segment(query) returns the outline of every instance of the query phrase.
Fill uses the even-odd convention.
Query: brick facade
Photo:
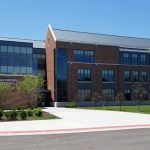
[[[102,93],[102,89],[103,89],[107,86],[109,86],[109,83],[103,83],[102,80],[102,75],[101,73],[103,69],[110,69],[114,70],[115,74],[115,77],[113,85],[115,89],[115,94],[119,91],[124,92],[125,87],[132,87],[133,83],[133,70],[138,70],[139,72],[139,81],[141,81],[141,71],[143,70],[148,72],[148,82],[144,85],[148,87],[148,91],[150,90],[148,84],[150,80],[150,70],[149,66],[145,65],[130,65],[120,64],[120,53],[119,46],[104,45],[90,44],[85,44],[73,42],[66,41],[64,42],[59,40],[55,42],[53,38],[50,38],[50,43],[51,47],[50,48],[46,48],[47,53],[47,69],[49,69],[48,73],[47,72],[48,79],[48,89],[49,87],[53,95],[54,95],[54,85],[53,81],[49,81],[50,80],[54,79],[52,73],[54,65],[52,61],[54,59],[49,55],[53,55],[55,54],[51,52],[53,52],[55,48],[64,48],[67,50],[68,60],[67,73],[68,91],[68,100],[71,101],[75,98],[79,87],[83,85],[84,86],[90,87],[92,91],[100,93]],[[95,51],[94,52],[94,63],[84,63],[74,62],[74,58],[73,51],[74,49],[91,50]],[[90,68],[91,70],[91,81],[89,82],[78,82],[77,71],[78,68]],[[131,81],[129,84],[124,82],[124,70],[130,70],[131,72]],[[53,37],[49,35],[51,35],[51,31],[49,29],[48,32],[49,37]],[[54,96],[52,96],[53,100],[55,101],[55,100]],[[48,63],[49,59],[51,59],[51,62],[49,62]],[[53,66],[50,65],[53,64]],[[51,67],[52,70],[50,70]]]

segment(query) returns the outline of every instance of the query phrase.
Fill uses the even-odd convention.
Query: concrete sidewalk
[[[116,130],[126,129],[141,128],[149,128],[150,126],[150,115],[144,114],[133,113],[121,112],[114,111],[94,110],[79,109],[61,108],[55,108],[52,107],[44,109],[44,111],[51,113],[63,119],[42,120],[38,121],[24,121],[4,122],[0,122],[0,136],[15,135],[20,135],[41,134],[56,134],[64,133],[85,132],[97,131]]]

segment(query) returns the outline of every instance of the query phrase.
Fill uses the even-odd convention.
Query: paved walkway
[[[150,128],[150,115],[144,114],[133,113],[121,112],[112,111],[96,110],[77,109],[63,108],[48,108],[43,110],[47,111],[63,119],[44,120],[38,121],[24,121],[4,122],[0,122],[0,136],[9,135],[20,135],[39,134],[53,134],[81,132],[99,131],[114,130],[128,129],[139,128]]]

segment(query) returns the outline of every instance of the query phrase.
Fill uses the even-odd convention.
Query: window
[[[13,53],[13,46],[8,46],[8,51],[9,53]]]
[[[32,48],[27,48],[27,54],[32,54]]]
[[[27,74],[32,74],[32,67],[27,67]]]
[[[1,52],[0,59],[1,57],[0,61],[1,61],[0,65],[1,63],[1,66],[7,66],[7,59],[8,61],[7,56],[7,52]]]
[[[14,67],[14,73],[16,74],[20,74],[20,67]]]
[[[85,69],[78,69],[78,81],[91,81],[91,69],[83,68]]]
[[[114,100],[115,98],[115,90],[110,88],[106,89],[103,89],[103,94],[105,98],[105,100]]]
[[[133,82],[139,82],[139,72],[137,71],[133,71]]]
[[[127,70],[125,71],[124,72],[124,82],[130,82],[131,81],[130,72],[131,71]]]
[[[8,53],[7,54],[7,65],[10,66],[14,66],[14,56],[12,52]]]
[[[129,51],[122,51],[122,50],[121,48],[120,57],[120,63],[124,64],[135,65],[148,65],[149,63],[149,58],[148,53],[144,52],[146,51],[139,50],[139,52],[138,52],[137,48],[135,52],[134,49],[126,49]]]
[[[1,66],[1,72],[5,74],[7,74],[7,66]]]
[[[79,100],[90,101],[91,99],[91,89],[78,89],[78,96]]]
[[[23,74],[32,73],[32,47],[24,47],[8,46],[3,45],[1,46],[0,47],[0,59],[1,73],[5,73],[12,74],[14,73],[19,74]]]
[[[144,90],[144,99],[146,100],[150,99],[148,97],[148,91],[146,87]]]
[[[27,53],[26,49],[27,51],[26,47],[21,47],[21,49],[20,53],[22,53],[26,54]]]
[[[67,97],[67,49],[62,48],[59,48],[55,49],[55,67],[56,67],[55,71],[55,75],[56,91],[57,101],[60,102],[66,102],[68,98]],[[41,72],[42,74],[44,73],[45,75],[45,72]]]
[[[20,53],[20,47],[14,47],[14,53]]]
[[[105,82],[114,82],[114,71],[112,70],[102,70],[102,81]]]
[[[123,54],[123,63],[125,64],[129,64],[129,53],[125,52]]]
[[[8,66],[8,74],[10,74],[14,73],[14,69],[13,71],[14,68],[12,66]]]
[[[7,52],[7,46],[1,46],[1,52]]]
[[[18,66],[19,68],[20,64],[20,53],[14,53],[14,58],[15,62],[14,60],[14,66]]]
[[[26,54],[26,60],[27,58],[26,62],[27,60],[26,66],[31,67],[32,67],[32,54]]]
[[[94,58],[94,52],[91,50],[74,50],[74,61],[77,62],[82,62],[93,63],[94,61],[93,56]]]
[[[45,76],[45,70],[38,70],[38,74],[42,76]]]
[[[147,64],[146,61],[146,54],[141,54],[140,56],[140,60],[142,65],[146,65]]]
[[[131,89],[125,89],[125,99],[127,100],[131,100]]]
[[[142,76],[142,82],[147,82],[147,71],[143,71],[141,72]]]
[[[26,67],[27,65],[27,60],[26,53],[21,53],[20,61],[21,65],[21,67]]]
[[[21,67],[21,74],[26,74],[26,67]]]
[[[138,57],[137,53],[132,53],[132,64],[137,65],[138,63]]]

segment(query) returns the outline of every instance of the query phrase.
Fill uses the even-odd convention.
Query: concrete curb
[[[150,128],[150,124],[142,124],[138,125],[128,125],[112,126],[105,126],[97,127],[81,128],[77,128],[63,129],[41,130],[34,130],[18,131],[0,131],[0,136],[6,136],[21,135],[30,135],[45,134],[56,134],[71,133],[87,132],[102,131],[117,130],[133,129],[144,128]]]

